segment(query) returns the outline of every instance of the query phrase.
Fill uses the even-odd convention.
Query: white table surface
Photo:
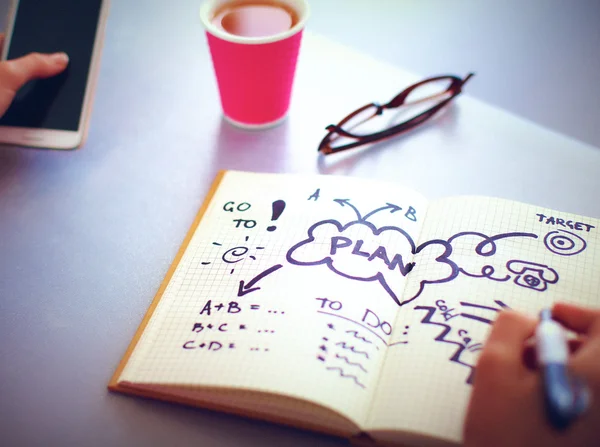
[[[266,132],[244,132],[223,123],[207,47],[197,18],[198,0],[156,1],[113,0],[88,141],[80,151],[62,152],[0,147],[0,445],[54,445],[327,446],[344,445],[343,440],[203,410],[107,393],[106,385],[168,268],[216,172],[220,169],[337,174],[379,178],[408,184],[432,197],[454,194],[487,194],[515,199],[600,218],[600,176],[600,83],[600,2],[590,1],[361,1],[313,0],[309,30],[369,54],[364,56],[310,33],[304,41],[291,113],[283,125]],[[452,108],[433,124],[370,150],[335,159],[317,158],[316,147],[325,126],[367,101],[384,101],[418,77],[442,73],[464,74],[470,70],[478,73]],[[7,1],[0,1],[0,12],[7,9]]]

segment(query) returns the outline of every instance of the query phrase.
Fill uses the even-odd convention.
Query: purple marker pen
[[[589,396],[587,388],[573,379],[568,370],[569,349],[565,331],[560,324],[553,319],[550,309],[543,309],[540,314],[540,322],[537,327],[535,335],[537,346],[537,359],[542,373],[544,398],[547,417],[552,426],[559,430],[565,430],[587,406],[589,401]]]

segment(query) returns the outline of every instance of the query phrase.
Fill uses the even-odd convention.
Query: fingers
[[[511,370],[515,372],[526,370],[523,358],[525,343],[534,333],[536,325],[536,320],[516,312],[507,310],[500,313],[493,325],[492,330],[479,359],[476,376],[483,375],[487,375],[486,371],[499,373],[498,369],[502,369],[504,374]]]
[[[524,345],[527,339],[533,335],[537,322],[536,320],[525,315],[512,311],[507,310],[500,313],[493,325],[492,330],[488,339],[487,344],[504,346],[511,349],[518,348],[518,355],[520,356]]]
[[[556,303],[553,307],[552,312],[552,316],[558,321],[566,327],[578,333],[591,335],[600,334],[600,311],[564,303]]]
[[[572,371],[578,376],[584,379],[591,385],[597,387],[600,385],[600,364],[598,360],[600,357],[600,311],[595,309],[585,308],[579,306],[563,303],[556,303],[552,310],[553,317],[567,328],[585,336],[585,340],[576,352],[572,353],[569,364]]]
[[[0,70],[0,79],[3,87],[14,92],[18,91],[24,84],[33,79],[46,78],[56,75],[64,71],[68,64],[68,56],[64,53],[45,54],[35,53],[31,53],[23,57],[3,62]]]

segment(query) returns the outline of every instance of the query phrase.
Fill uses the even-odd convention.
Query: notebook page
[[[401,295],[426,204],[420,195],[398,187],[350,178],[226,172],[119,380],[142,384],[221,386],[264,391],[303,398],[334,409],[360,423],[364,422],[373,390]]]
[[[501,308],[512,308],[536,316],[539,310],[559,300],[590,306],[600,307],[600,276],[597,272],[600,261],[599,220],[504,200],[479,197],[446,198],[430,204],[419,243],[452,248],[438,260],[417,255],[415,259],[417,267],[409,276],[407,291],[424,284],[422,293],[400,310],[396,326],[406,329],[408,344],[389,350],[368,427],[385,430],[393,428],[419,431],[455,441],[460,440],[463,421],[471,389],[472,373],[492,323]],[[452,269],[445,282],[425,283],[431,278],[439,279],[439,271]]]

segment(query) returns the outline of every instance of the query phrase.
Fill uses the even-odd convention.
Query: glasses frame
[[[425,122],[461,93],[464,85],[475,73],[469,73],[464,79],[451,75],[445,75],[428,78],[410,86],[395,96],[392,100],[385,104],[370,103],[356,110],[344,118],[336,125],[328,125],[326,129],[328,133],[319,144],[318,152],[328,155],[386,139],[413,128]],[[382,115],[385,110],[393,109],[403,106],[416,104],[437,99],[448,95],[448,97],[408,120],[378,132],[363,135],[355,134],[342,128],[346,123],[359,114],[370,108],[375,108],[374,114],[360,122],[361,124],[377,116]],[[450,85],[445,91],[411,102],[405,101],[412,91],[426,84],[450,79]],[[348,144],[332,148],[331,143],[341,136],[356,140]]]

